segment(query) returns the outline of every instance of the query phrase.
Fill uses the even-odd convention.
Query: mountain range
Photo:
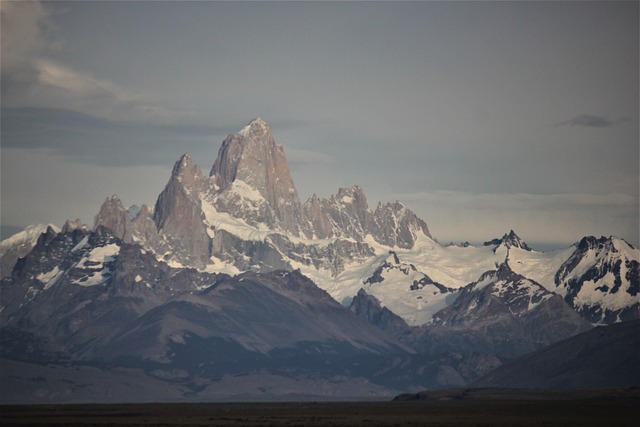
[[[144,205],[125,208],[117,196],[108,197],[99,209],[92,227],[70,220],[60,229],[54,226],[32,226],[0,243],[2,278],[0,300],[2,381],[23,392],[2,396],[2,401],[140,400],[139,389],[151,388],[150,400],[264,399],[318,397],[380,397],[408,390],[466,384],[517,357],[603,325],[640,319],[640,251],[621,238],[586,236],[572,246],[548,252],[533,251],[513,230],[480,246],[439,244],[424,221],[400,202],[380,203],[371,210],[362,187],[342,188],[327,199],[314,195],[302,204],[288,168],[283,147],[276,143],[266,122],[256,119],[224,140],[208,176],[185,154],[176,162],[167,183],[153,207]],[[50,367],[79,372],[64,382]],[[137,386],[127,386],[125,371],[137,377]],[[115,374],[107,381],[105,371]]]

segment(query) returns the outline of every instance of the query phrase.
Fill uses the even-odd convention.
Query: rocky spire
[[[62,228],[61,233],[69,233],[74,231],[75,230],[82,230],[89,231],[89,229],[86,224],[82,223],[82,221],[78,218],[74,219],[76,220],[66,220]],[[107,202],[110,199],[106,198]]]
[[[523,249],[531,252],[531,248],[511,229],[510,232],[502,237],[502,242],[504,242],[507,247],[515,247]]]
[[[163,229],[168,232],[174,231],[184,228],[188,224],[181,223],[181,219],[192,219],[192,215],[185,216],[185,210],[191,205],[197,204],[197,198],[192,197],[194,191],[202,179],[202,174],[198,166],[193,163],[189,154],[184,154],[174,165],[170,179],[165,188],[158,198],[154,210],[154,220],[159,231]]]
[[[371,214],[364,191],[356,185],[350,188],[339,188],[338,193],[327,199],[320,199],[314,194],[303,206],[306,218],[317,238],[346,237],[362,241],[368,232],[371,221]]]
[[[209,258],[209,241],[203,221],[201,204],[198,193],[204,177],[198,166],[193,163],[191,157],[185,153],[175,164],[169,181],[157,199],[153,214],[153,219],[159,232],[174,240],[181,248],[185,255],[195,260],[200,265],[204,265]]]
[[[223,142],[210,174],[214,179],[215,184],[222,190],[228,189],[234,181],[239,180],[259,191],[270,204],[276,203],[278,196],[290,200],[294,194],[297,199],[297,193],[285,159],[284,148],[280,145],[276,144],[268,125],[261,118],[256,118],[236,134],[230,134]]]
[[[259,118],[255,118],[237,134],[230,134],[223,142],[210,173],[214,184],[219,192],[230,191],[246,192],[247,189],[257,191],[264,200],[271,211],[268,220],[273,221],[273,225],[298,235],[300,230],[301,208],[301,203],[287,164],[284,149],[281,145],[276,144],[267,123]]]
[[[426,223],[413,212],[401,203],[397,201],[396,202],[383,204],[379,203],[373,215],[373,224],[371,227],[371,233],[377,241],[388,246],[396,246],[404,248],[412,248],[418,238],[420,233],[433,240]]]
[[[513,247],[520,248],[531,252],[531,248],[511,229],[509,233],[505,233],[501,239],[496,238],[490,241],[484,242],[484,246],[497,246],[493,249],[495,253],[499,246],[503,246],[509,249]]]
[[[131,243],[130,226],[130,220],[122,203],[118,196],[114,195],[113,196],[106,198],[94,220],[94,230],[101,226],[108,228],[117,237],[127,243]]]

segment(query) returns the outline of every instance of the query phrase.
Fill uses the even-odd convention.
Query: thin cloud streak
[[[231,127],[208,125],[188,125],[165,123],[156,124],[152,123],[119,121],[96,117],[71,110],[40,108],[2,108],[3,125],[2,130],[2,143],[4,148],[14,148],[24,150],[46,149],[67,160],[105,166],[171,165],[185,150],[196,156],[207,156],[213,147],[217,146],[228,133],[237,131],[237,127]],[[183,140],[183,144],[175,143]]]
[[[62,64],[49,60],[41,59],[36,61],[37,79],[31,92],[37,92],[37,98],[32,105],[48,108],[55,108],[62,106],[69,110],[107,120],[153,124],[201,125],[208,122],[207,118],[200,113],[169,110],[151,94],[118,85],[106,79],[101,79],[86,73],[82,73]]]
[[[612,126],[620,122],[620,120],[616,121],[610,120],[604,117],[586,114],[582,114],[574,117],[570,119],[554,124],[555,127],[564,126],[575,126],[593,128],[607,128]]]

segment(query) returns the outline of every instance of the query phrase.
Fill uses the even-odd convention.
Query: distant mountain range
[[[82,392],[82,388],[118,390],[121,400],[138,399],[126,391],[124,370],[130,370],[156,391],[165,390],[166,399],[281,398],[296,396],[384,396],[407,390],[467,384],[513,358],[600,326],[640,318],[640,251],[620,238],[588,236],[570,247],[545,253],[534,251],[512,231],[481,246],[442,246],[430,233],[426,223],[401,203],[380,203],[372,211],[360,187],[343,188],[327,199],[315,196],[301,203],[286,162],[283,147],[276,144],[267,123],[258,118],[224,140],[208,176],[185,154],[177,162],[153,209],[145,205],[125,208],[117,196],[108,197],[98,211],[92,228],[72,220],[62,226],[32,226],[0,243],[2,273],[0,318],[2,322],[2,378],[25,392],[7,400],[59,401],[100,400],[98,395]],[[79,366],[79,377],[66,384],[50,372],[49,366]],[[119,380],[109,385],[91,369],[111,370]],[[37,368],[45,380],[31,384],[25,373]],[[3,366],[15,366],[10,373]]]

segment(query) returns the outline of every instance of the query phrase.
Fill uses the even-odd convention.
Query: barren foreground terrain
[[[640,390],[636,387],[615,390],[483,389],[457,389],[402,395],[397,401],[375,402],[202,403],[130,404],[15,405],[0,406],[0,425],[94,426],[362,426],[403,426],[418,425],[441,426],[529,426],[537,425],[556,426],[635,426],[640,412]]]

